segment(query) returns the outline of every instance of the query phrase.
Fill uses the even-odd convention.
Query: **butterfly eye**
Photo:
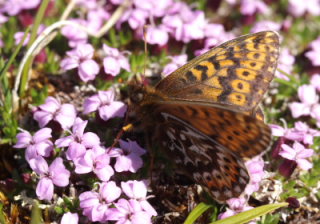
[[[143,100],[144,96],[144,93],[140,92],[135,92],[137,93],[132,94],[130,98],[131,102],[134,103],[139,103]]]

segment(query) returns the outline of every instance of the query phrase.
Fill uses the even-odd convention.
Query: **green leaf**
[[[26,39],[27,35],[28,34],[30,29],[28,28],[27,28],[22,39],[11,56],[9,60],[1,70],[0,73],[0,80],[2,80],[6,73],[9,68],[14,61],[14,60],[19,52],[25,39]]]
[[[258,224],[278,224],[280,219],[280,214],[268,214],[264,216],[261,221],[258,222]]]
[[[246,223],[256,218],[264,215],[279,208],[283,207],[288,206],[288,203],[284,202],[285,203],[281,203],[265,205],[246,211],[224,219],[213,222],[210,224],[239,224]]]
[[[1,224],[5,224],[6,222],[5,218],[5,214],[3,210],[3,205],[4,204],[0,203],[0,222]]]
[[[184,223],[185,224],[191,224],[195,222],[197,218],[198,218],[207,210],[213,206],[211,205],[210,205],[203,203],[201,203],[197,205],[191,212],[188,216]]]

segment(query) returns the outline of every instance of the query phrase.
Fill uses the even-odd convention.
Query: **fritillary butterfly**
[[[244,163],[244,158],[251,158],[263,152],[269,146],[271,135],[270,128],[263,121],[259,107],[259,103],[273,78],[279,54],[279,35],[271,30],[239,37],[214,48],[202,55],[195,58],[159,82],[155,87],[140,85],[131,85],[129,116],[129,120],[136,129],[142,128],[147,135],[150,142],[157,144],[173,159],[177,166],[210,193],[215,200],[222,202],[234,197],[238,197],[244,190],[250,179]]]

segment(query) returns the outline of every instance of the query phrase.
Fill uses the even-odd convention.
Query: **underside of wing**
[[[172,99],[177,99],[187,101],[193,101],[226,105],[238,111],[249,111],[256,108],[269,86],[269,84],[273,78],[276,67],[279,54],[279,39],[278,34],[272,31],[267,31],[246,35],[227,42],[190,61],[190,62],[178,69],[158,83],[156,90],[161,92],[165,95]]]
[[[189,124],[178,118],[173,115],[162,112],[163,122],[156,130],[156,139],[162,147],[173,160],[179,170],[186,174],[198,184],[202,185],[212,196],[214,199],[220,202],[224,202],[230,198],[237,197],[243,192],[250,179],[243,161],[240,155],[238,155],[227,148],[214,141],[209,137],[200,132]]]

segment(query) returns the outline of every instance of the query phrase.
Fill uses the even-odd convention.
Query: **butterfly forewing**
[[[199,102],[221,104],[239,111],[247,111],[255,108],[268,88],[269,84],[273,78],[276,67],[279,54],[279,39],[278,34],[272,31],[267,31],[243,36],[227,42],[192,60],[187,64],[178,69],[157,84],[156,89],[166,95],[173,100],[195,101]]]

